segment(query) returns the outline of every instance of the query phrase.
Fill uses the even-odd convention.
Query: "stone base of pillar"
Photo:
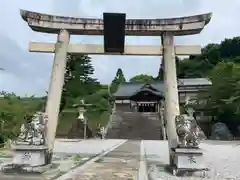
[[[53,152],[48,150],[47,151],[45,157],[46,166],[47,165],[52,163]]]

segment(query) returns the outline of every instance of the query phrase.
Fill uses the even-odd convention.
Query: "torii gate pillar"
[[[176,132],[175,117],[180,114],[179,108],[178,87],[176,71],[175,53],[174,44],[174,35],[170,33],[166,32],[162,34],[163,56],[164,66],[163,64],[164,72],[164,76],[165,98],[165,117],[167,120],[167,133],[169,149],[170,159],[170,166],[172,163],[172,151],[171,149],[177,146],[178,141],[178,137]]]
[[[62,95],[62,87],[63,89],[65,71],[67,60],[67,55],[68,47],[70,39],[70,35],[68,31],[66,30],[61,30],[59,34],[58,33],[58,38],[57,42],[55,46],[55,54],[52,69],[51,79],[50,80],[48,94],[46,106],[46,110],[45,110],[49,120],[47,124],[46,141],[48,149],[47,158],[47,164],[51,163],[51,161],[54,145],[55,138],[58,122],[58,117],[60,106],[61,99]]]

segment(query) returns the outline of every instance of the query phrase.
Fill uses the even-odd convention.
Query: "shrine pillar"
[[[61,30],[58,35],[57,44],[56,42],[55,50],[55,54],[53,64],[51,77],[48,92],[48,96],[46,106],[46,113],[48,117],[47,128],[46,137],[46,141],[48,149],[48,153],[47,162],[51,162],[52,155],[53,151],[56,132],[57,128],[58,120],[58,116],[59,112],[62,93],[62,89],[64,84],[64,79],[65,71],[67,60],[67,54],[68,46],[70,39],[70,35],[68,31],[66,30]]]
[[[178,87],[176,69],[175,53],[174,42],[174,35],[169,32],[164,32],[162,35],[163,54],[164,74],[165,99],[165,118],[167,121],[167,132],[170,157],[170,166],[172,163],[172,151],[171,149],[177,146],[178,141],[178,137],[176,132],[175,117],[180,114],[179,109]]]

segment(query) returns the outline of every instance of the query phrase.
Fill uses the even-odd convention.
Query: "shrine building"
[[[153,81],[155,82],[142,84],[143,83],[124,83],[120,85],[116,93],[113,95],[115,100],[115,111],[134,112],[159,112],[164,103],[164,81]],[[204,90],[211,86],[211,82],[205,78],[190,78],[188,79],[178,79],[178,84],[179,100],[180,106],[185,104],[185,100],[188,98],[192,98],[196,97],[199,91]],[[196,116],[199,118],[205,116],[203,111],[201,110],[196,112]]]

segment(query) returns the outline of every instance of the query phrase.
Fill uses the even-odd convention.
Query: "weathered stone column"
[[[174,47],[174,38],[173,34],[169,33],[165,32],[167,33],[163,33],[162,38],[163,51],[164,71],[164,75],[165,97],[165,115],[167,126],[167,133],[169,146],[170,158],[170,165],[172,165],[172,160],[171,155],[172,153],[171,148],[176,147],[177,145],[178,139],[176,131],[175,118],[176,115],[179,115],[179,107],[178,88],[176,72],[175,52]]]
[[[47,128],[46,141],[48,148],[48,152],[47,163],[51,163],[51,160],[53,151],[56,132],[58,121],[58,119],[60,104],[62,93],[62,87],[63,89],[65,71],[67,60],[67,54],[68,46],[70,39],[70,35],[68,31],[66,30],[61,30],[58,36],[58,39],[55,48],[55,54],[54,58],[52,71],[50,83],[48,93],[46,108],[46,111],[48,118]]]
[[[116,102],[114,100],[112,112],[113,111],[115,114],[116,110]]]

